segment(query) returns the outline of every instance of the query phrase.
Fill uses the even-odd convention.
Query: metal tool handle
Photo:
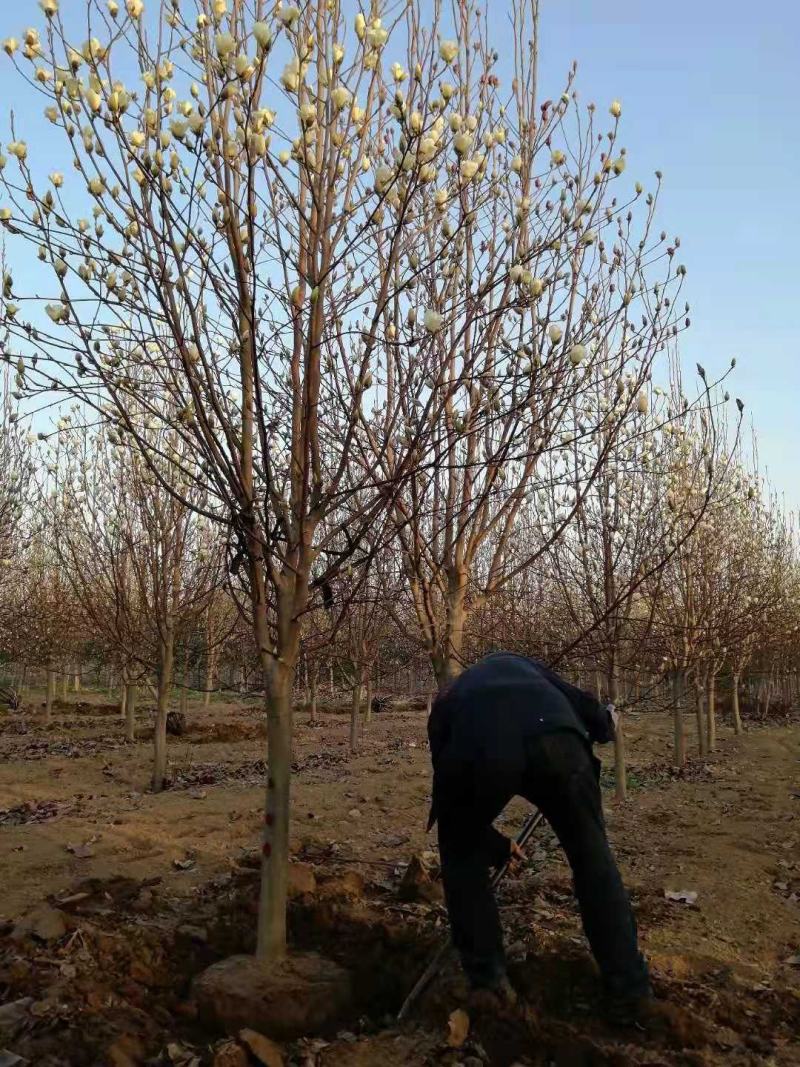
[[[397,1016],[398,1022],[402,1022],[418,998],[439,972],[449,953],[451,947],[449,937],[438,949],[420,976],[403,1003]],[[540,812],[536,811],[529,816],[515,840],[518,847],[523,848],[545,817]],[[511,865],[511,857],[505,863],[497,869],[491,879],[490,884],[493,889],[503,880]]]

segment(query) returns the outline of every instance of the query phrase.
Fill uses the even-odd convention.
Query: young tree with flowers
[[[151,475],[188,507],[190,486],[201,514],[231,530],[231,566],[246,583],[267,704],[269,764],[263,831],[263,872],[257,954],[276,958],[285,952],[293,687],[303,616],[352,557],[378,514],[395,505],[403,483],[427,456],[445,460],[458,434],[488,423],[489,407],[476,399],[464,424],[454,418],[459,396],[495,364],[501,311],[534,298],[534,250],[506,240],[499,216],[487,233],[485,254],[478,239],[495,164],[483,137],[490,116],[468,117],[479,77],[492,86],[488,52],[472,61],[473,10],[467,6],[452,31],[414,2],[397,12],[346,13],[337,5],[269,8],[262,0],[186,0],[182,3],[86,0],[78,14],[48,0],[44,25],[5,41],[5,49],[69,152],[74,174],[52,171],[46,181],[14,121],[2,176],[1,218],[13,243],[31,242],[49,273],[50,295],[12,320],[13,360],[23,359],[27,390],[61,390],[79,398],[113,437],[138,451]],[[488,334],[470,310],[465,362],[454,362],[459,302],[473,308],[477,299],[492,305]],[[524,144],[511,155],[496,101],[492,102],[492,143],[529,182]],[[465,289],[459,266],[441,260],[443,239],[483,277]],[[517,62],[521,93],[536,71],[532,52]],[[473,180],[482,191],[474,215],[467,209]],[[174,434],[178,459],[161,443]],[[591,248],[588,210],[582,248]],[[474,263],[474,249],[494,265]]]

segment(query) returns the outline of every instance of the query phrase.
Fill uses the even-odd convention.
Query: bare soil
[[[285,1063],[341,1067],[441,1064],[669,1064],[800,1064],[800,725],[752,728],[736,739],[722,722],[718,753],[677,775],[669,769],[671,725],[660,712],[629,717],[630,797],[622,806],[606,793],[608,829],[633,898],[657,993],[666,1006],[661,1023],[648,1031],[612,1029],[603,1019],[597,976],[580,930],[566,865],[549,830],[534,839],[525,870],[500,894],[513,978],[522,995],[520,1008],[503,1016],[473,1017],[467,1039],[457,1048],[448,1045],[448,1015],[465,1002],[463,983],[452,965],[403,1027],[392,1018],[447,927],[435,890],[418,899],[400,884],[409,860],[421,854],[435,870],[435,841],[424,833],[430,785],[424,709],[395,707],[366,726],[359,755],[350,755],[348,718],[340,712],[323,714],[314,726],[298,711],[292,843],[298,867],[290,918],[293,945],[327,954],[353,972],[355,1006],[332,1032],[283,1046]],[[253,701],[215,702],[208,710],[190,702],[187,734],[169,740],[171,788],[159,795],[149,793],[151,708],[138,709],[138,741],[125,743],[123,723],[105,694],[84,694],[58,706],[46,728],[38,705],[0,716],[0,1048],[40,1066],[247,1063],[244,1051],[203,1028],[190,995],[191,982],[205,967],[229,954],[252,951],[265,750],[260,710]],[[504,817],[511,832],[525,816],[524,805],[515,802]],[[698,893],[694,906],[667,900],[666,890]],[[12,1025],[2,1006],[29,997]]]

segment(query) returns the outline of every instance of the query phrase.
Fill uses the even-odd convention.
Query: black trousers
[[[520,794],[538,807],[553,829],[570,862],[584,929],[609,994],[634,997],[648,994],[650,987],[646,963],[638,948],[636,926],[631,906],[607,839],[598,780],[599,763],[579,734],[566,731],[542,735],[530,740],[524,756],[524,771],[509,764],[504,775],[502,766],[449,765],[445,752],[441,768],[437,768],[439,842],[443,882],[453,940],[468,978],[475,987],[492,987],[505,975],[505,958],[497,905],[489,883],[491,857],[486,845],[488,828],[513,795]]]

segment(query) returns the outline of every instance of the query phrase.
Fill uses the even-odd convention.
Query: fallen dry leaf
[[[450,1015],[448,1021],[448,1045],[452,1048],[461,1048],[464,1044],[469,1033],[470,1021],[468,1014],[462,1009],[456,1009]]]

